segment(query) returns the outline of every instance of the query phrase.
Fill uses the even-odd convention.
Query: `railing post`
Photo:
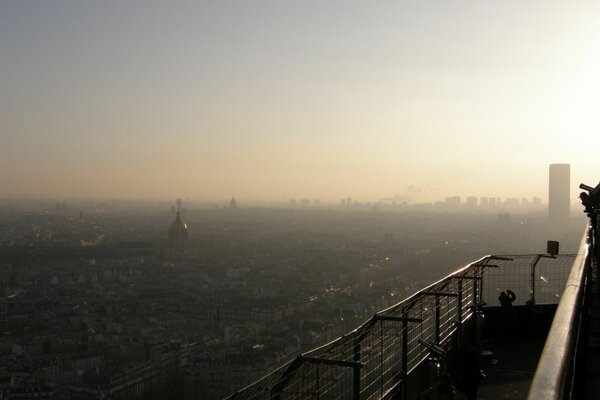
[[[316,390],[317,400],[321,399],[320,398],[320,379],[319,368],[317,365],[316,370]]]
[[[353,370],[353,400],[360,400],[360,366],[357,364]],[[354,354],[353,361],[356,363],[360,363],[360,354],[361,344],[357,343],[354,347]]]
[[[535,304],[535,280],[536,282],[535,273],[536,267],[541,257],[541,255],[537,255],[531,266],[531,280],[530,284],[531,288],[531,299],[532,304]]]
[[[481,346],[481,326],[480,322],[481,316],[475,305],[477,304],[479,300],[480,294],[478,290],[478,284],[481,280],[475,279],[473,281],[473,308],[471,309],[472,313],[473,325],[474,335],[477,346]],[[475,276],[478,277],[479,275],[479,269],[475,269]]]
[[[379,376],[380,382],[380,392],[383,396],[383,387],[384,381],[383,383],[384,367],[384,321],[382,320],[379,327],[380,339],[380,378]]]
[[[473,281],[473,294],[474,292],[473,299],[473,303],[477,303],[479,295],[478,286],[478,281],[479,280],[475,279]],[[475,271],[475,277],[479,277],[479,271],[477,268]]]
[[[402,399],[407,400],[408,398],[407,376],[408,364],[408,320],[403,318],[402,323]],[[408,313],[403,313],[403,317],[406,318],[408,317]]]
[[[435,340],[436,344],[440,343],[441,336],[440,317],[440,296],[449,297],[455,297],[459,296],[455,293],[450,292],[432,291],[424,291],[419,294],[422,296],[435,296]]]
[[[554,255],[550,255],[538,254],[540,255],[536,255],[536,257],[533,262],[531,266],[531,298],[530,300],[532,304],[536,304],[535,295],[535,290],[536,274],[535,276],[536,267],[539,262],[541,258],[555,258],[555,256]]]
[[[459,330],[462,323],[462,303],[463,299],[462,286],[462,279],[459,279],[458,284],[458,305],[457,316],[458,318]]]
[[[355,365],[353,369],[353,399],[356,400],[360,400],[360,392],[361,388],[360,381],[361,377],[360,374],[361,370],[361,366],[359,365]]]
[[[440,342],[441,331],[440,326],[440,301],[439,296],[435,296],[435,336],[436,344],[439,344]]]

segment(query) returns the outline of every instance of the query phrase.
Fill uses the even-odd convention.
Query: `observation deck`
[[[599,339],[600,335],[598,262],[599,254],[597,222],[599,209],[586,209],[590,221],[578,253],[569,255],[489,255],[476,261],[423,289],[403,301],[377,313],[356,329],[329,343],[302,354],[265,377],[230,396],[230,400],[341,399],[359,400],[445,398],[435,394],[444,378],[464,393],[465,372],[475,366],[488,376],[478,381],[478,399],[597,399],[600,395]],[[499,293],[511,289],[517,296],[509,310],[499,304]],[[474,349],[476,357],[465,356]]]

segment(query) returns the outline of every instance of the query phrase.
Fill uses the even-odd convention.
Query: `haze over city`
[[[329,400],[434,399],[494,400],[506,395],[515,400],[548,398],[597,399],[600,386],[600,300],[598,276],[600,201],[598,168],[600,89],[600,2],[588,0],[439,0],[399,1],[164,0],[44,1],[0,1],[0,399],[109,400]]]
[[[454,196],[547,197],[547,167],[552,162],[571,163],[574,200],[577,182],[596,183],[594,154],[588,150],[597,147],[600,53],[599,2],[526,1],[475,1],[379,2],[372,4],[350,1],[157,2],[153,1],[53,2],[12,1],[0,4],[1,131],[0,176],[3,197],[162,199],[184,198],[210,200],[235,197],[256,201],[307,197],[335,201],[347,196],[368,201],[398,195],[414,203]]]

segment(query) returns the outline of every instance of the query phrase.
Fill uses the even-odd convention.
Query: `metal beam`
[[[499,268],[499,265],[491,264],[480,264],[476,265],[473,265],[479,267],[484,267],[484,268],[488,267],[495,268]]]
[[[419,323],[423,322],[423,319],[419,318],[404,317],[396,316],[389,316],[377,314],[373,317],[380,320],[389,321],[397,321],[404,322]]]
[[[444,297],[458,297],[458,293],[444,292],[436,292],[430,291],[432,292],[426,291],[428,292],[419,292],[419,295],[435,296]]]
[[[402,400],[407,400],[408,390],[407,380],[408,374],[408,313],[404,313],[405,318],[402,322],[402,384]]]
[[[348,361],[321,358],[301,356],[298,356],[299,360],[304,362],[316,364],[331,365],[339,366],[341,367],[362,368],[364,364],[360,362]]]
[[[477,276],[452,276],[450,278],[454,279],[458,279],[475,280],[481,280],[484,278]]]

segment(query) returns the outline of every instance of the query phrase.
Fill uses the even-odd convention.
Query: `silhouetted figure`
[[[503,307],[512,307],[512,303],[516,298],[516,294],[515,296],[514,292],[509,289],[508,288],[506,292],[501,292],[499,299],[500,302]]]
[[[459,349],[459,354],[458,363],[460,374],[458,378],[456,388],[465,395],[467,400],[476,400],[477,396],[479,380],[484,376],[480,368],[479,359],[479,353],[476,346],[472,343],[464,343]]]
[[[506,292],[502,291],[498,299],[501,305],[502,309],[504,327],[503,337],[506,339],[512,338],[513,335],[516,329],[517,319],[516,313],[512,305],[512,304],[516,298],[514,292],[507,288]]]

